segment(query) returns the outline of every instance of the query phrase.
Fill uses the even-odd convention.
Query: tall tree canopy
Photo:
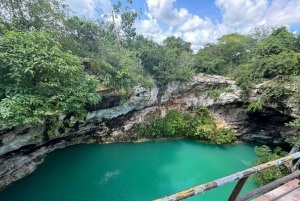
[[[61,46],[56,42],[47,34],[33,31],[23,32],[7,31],[4,35],[0,36],[0,70],[0,126],[16,126],[16,125],[41,123],[49,120],[56,119],[59,114],[70,114],[81,119],[84,114],[84,110],[83,106],[87,104],[96,104],[99,100],[99,95],[95,92],[98,82],[94,76],[90,76],[83,72],[83,67],[79,58],[68,53],[61,51]]]

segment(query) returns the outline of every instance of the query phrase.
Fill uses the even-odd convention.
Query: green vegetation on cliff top
[[[191,49],[191,43],[184,41],[180,38],[172,36],[165,39],[161,45],[150,39],[138,34],[133,26],[140,13],[129,6],[133,2],[128,0],[124,3],[119,2],[113,6],[112,15],[103,15],[100,10],[95,17],[80,16],[73,12],[60,0],[16,0],[14,1],[1,1],[0,11],[0,127],[6,126],[11,127],[19,125],[46,123],[48,135],[58,135],[58,127],[72,126],[77,122],[84,121],[86,113],[84,106],[94,104],[100,101],[100,96],[96,93],[96,89],[103,88],[111,88],[123,94],[128,93],[135,86],[140,85],[150,89],[155,84],[160,87],[164,87],[169,81],[179,81],[186,82],[190,81],[195,73],[217,74],[233,78],[247,95],[255,84],[259,83],[264,79],[271,79],[279,75],[285,75],[296,87],[295,99],[299,99],[298,90],[300,83],[300,36],[290,32],[286,27],[272,28],[256,28],[248,35],[233,33],[223,36],[215,43],[208,43],[194,55]],[[169,111],[165,117],[151,121],[146,125],[138,125],[138,131],[141,136],[152,138],[170,136],[187,136],[220,144],[231,142],[234,138],[231,130],[217,129],[215,120],[209,115],[207,109],[200,107],[196,115],[184,114],[174,111]],[[268,94],[257,101],[250,101],[248,109],[254,111],[262,109],[264,102],[273,97],[278,97],[287,93],[283,87],[269,87]],[[257,149],[257,154],[264,153],[263,157],[257,163],[278,157],[278,152],[272,154],[269,150]],[[84,66],[81,58],[89,58],[91,62]],[[118,17],[122,18],[120,25],[116,24],[114,19]],[[299,122],[295,122],[288,125],[300,127]],[[66,115],[63,121],[57,117],[62,114]]]
[[[53,125],[64,126],[71,126],[77,121],[83,121],[86,114],[84,106],[94,104],[101,99],[95,90],[101,88],[110,88],[123,94],[129,93],[133,87],[139,85],[150,88],[155,84],[160,87],[164,87],[169,81],[176,81],[189,82],[195,73],[217,74],[234,78],[247,95],[254,84],[259,83],[263,79],[269,79],[279,75],[294,76],[293,80],[297,83],[300,64],[300,37],[290,32],[286,27],[272,28],[256,28],[248,35],[233,33],[223,36],[215,43],[207,44],[194,55],[191,49],[191,43],[184,41],[180,38],[172,36],[167,38],[160,44],[137,33],[134,26],[135,21],[139,18],[139,11],[130,8],[132,1],[128,0],[123,3],[119,2],[113,6],[113,11],[111,15],[105,15],[99,10],[93,18],[86,16],[80,16],[70,10],[63,0],[17,0],[15,1],[3,1],[0,6],[0,57],[1,61],[0,68],[0,125],[13,126],[27,124],[46,123],[51,132]],[[250,109],[256,110],[262,106],[264,99],[259,102],[250,102]],[[81,62],[82,58],[90,58],[90,63],[83,66]],[[58,114],[66,114],[65,122],[58,119]],[[114,23],[117,16],[122,19],[120,24]],[[71,116],[77,118],[70,121]]]

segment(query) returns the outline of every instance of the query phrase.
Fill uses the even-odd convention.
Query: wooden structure
[[[281,201],[299,201],[300,199],[300,187],[299,183],[300,181],[297,179],[295,179],[291,181],[269,192],[253,200],[254,201],[274,201],[272,200]]]
[[[210,182],[202,184],[180,192],[155,200],[156,201],[174,201],[181,200],[197,195],[218,187],[225,185],[234,181],[239,180],[227,201],[236,201],[236,200],[240,201],[245,200],[254,196],[260,193],[264,192],[273,188],[280,185],[285,182],[295,178],[300,175],[300,171],[297,171],[287,176],[273,182],[265,186],[261,187],[242,196],[238,197],[239,194],[250,175],[260,172],[272,167],[281,165],[285,163],[290,162],[296,159],[300,158],[300,152],[295,153],[279,159],[250,168],[230,175]]]

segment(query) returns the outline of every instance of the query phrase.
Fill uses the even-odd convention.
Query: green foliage
[[[259,43],[263,42],[266,39],[271,35],[274,29],[273,27],[266,27],[262,26],[260,27],[256,27],[252,29],[249,36],[254,39]]]
[[[15,0],[13,1],[1,1],[0,8],[0,46],[1,50],[0,77],[1,120],[5,123],[11,125],[44,122],[56,122],[55,116],[60,113],[68,113],[83,120],[84,112],[82,106],[86,104],[92,104],[99,99],[93,90],[97,84],[95,77],[91,77],[85,74],[78,58],[71,55],[69,51],[75,56],[90,58],[91,62],[84,70],[90,74],[94,74],[101,83],[101,87],[114,89],[124,94],[130,92],[133,86],[140,85],[149,88],[155,85],[162,87],[172,81],[189,82],[196,72],[200,72],[230,76],[236,79],[236,83],[247,93],[263,78],[273,78],[279,74],[299,76],[300,48],[298,38],[285,27],[255,29],[250,36],[234,33],[225,35],[218,39],[218,43],[205,45],[196,55],[192,55],[191,44],[178,37],[171,36],[165,39],[161,45],[136,33],[134,26],[136,20],[139,16],[139,11],[131,8],[132,0],[120,1],[113,5],[113,12],[109,14],[100,13],[94,18],[83,16],[79,17],[66,6],[63,0]],[[195,127],[202,122],[194,116],[190,122],[193,132],[184,131],[199,138],[216,142],[218,137],[215,123],[203,123],[202,127]],[[284,88],[269,89],[268,95],[263,101],[285,95]],[[166,133],[174,136],[179,128],[167,122]],[[249,108],[254,111],[262,107],[263,102],[250,103]],[[212,98],[217,99],[222,91],[216,89],[211,91]],[[28,31],[28,33],[9,31],[8,30]],[[184,122],[191,117],[185,116],[181,121]],[[159,136],[158,131],[154,131],[154,136]],[[46,32],[52,36],[40,32],[41,30]],[[117,19],[121,24],[116,23]],[[197,91],[196,96],[201,92]]]
[[[31,31],[29,32],[19,32],[9,31],[0,37],[0,73],[0,116],[1,126],[6,125],[10,127],[22,124],[32,124],[53,121],[60,114],[67,114],[83,120],[86,112],[83,108],[86,104],[94,104],[99,101],[99,97],[95,92],[98,83],[95,77],[89,76],[83,72],[83,66],[78,58],[68,53],[61,51],[61,46],[52,39],[49,35],[42,32]]]
[[[195,91],[195,96],[198,97],[202,94],[200,93],[202,93],[207,89],[201,88],[196,88]]]
[[[198,67],[197,71],[212,74],[228,75],[232,71],[241,63],[245,60],[245,58],[249,51],[255,47],[255,40],[248,36],[241,35],[236,33],[225,35],[218,39],[218,44],[209,44],[205,45],[203,49],[200,49],[196,55],[198,62]]]
[[[5,0],[1,1],[0,8],[0,16],[7,25],[14,29],[24,31],[32,29],[41,30],[46,31],[55,35],[61,33],[63,28],[62,23],[66,18],[66,14],[69,10],[67,5],[61,0],[15,0],[11,1]]]
[[[171,49],[166,51],[163,59],[159,64],[159,65],[154,67],[155,74],[154,75],[158,85],[163,86],[167,84],[168,82],[173,81],[181,81],[186,82],[190,81],[190,80],[194,74],[194,70],[193,68],[195,63],[191,53],[183,52],[179,55],[176,54],[176,49]]]
[[[300,76],[294,76],[296,75],[292,76],[291,77],[292,82],[294,85],[296,90],[293,95],[293,96],[299,103],[300,99]]]
[[[119,27],[118,28],[115,22],[114,23],[114,29],[117,36],[125,39],[128,44],[125,45],[129,45],[132,39],[134,39],[136,35],[136,28],[133,26],[137,17],[139,17],[139,12],[135,9],[129,7],[130,4],[132,4],[132,2],[131,0],[127,0],[123,3],[120,1],[113,5],[113,9],[114,13],[113,15],[113,19],[118,17],[119,15],[121,18],[121,23]]]
[[[247,110],[250,111],[256,112],[257,111],[262,110],[264,102],[262,99],[258,99],[260,100],[251,100],[247,101],[251,104],[249,104]]]
[[[278,159],[287,155],[289,153],[282,151],[282,149],[278,147],[276,147],[273,151],[268,146],[264,145],[260,147],[255,146],[254,150],[258,158],[257,160],[253,162],[254,165],[258,165],[269,162],[270,161]],[[255,180],[262,186],[285,176],[287,175],[287,172],[286,168],[282,165],[281,165],[277,167],[270,168],[254,175]]]
[[[139,137],[144,137],[152,139],[154,138],[171,137],[188,137],[196,139],[201,140],[207,141],[219,144],[225,144],[233,142],[235,138],[234,132],[230,129],[224,128],[217,129],[216,121],[209,113],[208,109],[202,106],[198,108],[198,112],[194,116],[188,113],[181,113],[175,110],[168,110],[166,116],[162,118],[151,118],[147,125],[140,124],[135,127],[135,132],[137,132]]]
[[[156,44],[152,41],[151,40],[150,44],[142,44],[142,47],[139,48],[141,52],[140,51],[139,58],[140,58],[145,69],[149,74],[156,75],[157,73],[156,67],[159,66],[160,62],[163,61],[165,52],[162,46]],[[140,38],[144,41],[138,41],[144,43],[146,42],[144,38]]]
[[[99,42],[99,38],[101,33],[101,29],[98,24],[94,21],[85,17],[72,16],[65,20],[64,23],[66,33],[64,34],[58,39],[64,50],[66,51],[70,50],[74,54],[81,57],[86,58],[90,58],[91,56],[100,52]]]
[[[136,128],[136,132],[138,133],[139,137],[144,137],[152,139],[154,138],[169,137],[177,137],[184,136],[187,131],[188,133],[189,129],[189,122],[192,118],[193,117],[189,114],[183,114],[178,111],[174,110],[169,110],[164,118],[158,118],[149,122],[149,125],[145,125],[139,124]]]
[[[137,58],[135,52],[129,51],[125,49],[121,50],[118,50],[118,43],[115,44],[103,43],[108,45],[105,47],[110,49],[107,52],[103,51],[101,55],[95,63],[93,68],[97,67],[99,69],[95,70],[101,72],[99,78],[105,86],[113,88],[125,92],[129,90],[133,87],[139,85],[149,88],[151,88],[154,84],[153,78],[146,73],[143,67],[139,58]]]
[[[248,95],[251,91],[255,84],[258,84],[263,76],[263,73],[257,70],[262,65],[260,60],[257,60],[254,56],[251,60],[247,62],[249,63],[241,64],[234,70],[233,71],[232,75],[236,81],[236,84],[243,89],[243,93],[246,95]]]
[[[295,46],[296,39],[294,34],[290,32],[289,31],[286,26],[283,26],[273,30],[270,36],[267,38],[257,46],[255,51],[260,55],[262,56],[271,55],[277,55],[281,53],[282,52],[287,51],[294,50]]]
[[[257,100],[250,100],[246,101],[249,103],[247,110],[255,112],[263,109],[264,104],[268,102],[272,102],[280,100],[284,100],[286,97],[290,97],[290,96],[293,92],[285,87],[291,85],[291,80],[289,77],[285,76],[279,76],[273,80],[261,87],[264,91],[264,94]]]
[[[210,92],[210,96],[215,100],[218,100],[220,95],[222,91],[223,90],[219,89],[215,88],[216,89],[212,89]]]
[[[164,47],[166,47],[166,49],[173,49],[175,50],[177,55],[181,54],[183,52],[188,52],[192,53],[191,47],[191,43],[189,42],[187,42],[181,39],[180,37],[170,36],[171,37],[167,37],[163,42]]]
[[[299,149],[300,145],[300,137],[299,132],[296,132],[295,135],[291,136],[284,141],[288,142],[295,150],[296,152]],[[298,118],[299,119],[295,119],[287,123],[285,123],[285,126],[290,126],[288,127],[296,128],[298,130],[300,127],[300,119]]]
[[[254,47],[255,47],[255,40],[248,36],[242,35],[237,33],[233,33],[231,34],[225,35],[218,39],[218,50],[223,58],[226,62],[226,64],[233,65],[235,65],[241,63],[244,56],[249,51]]]
[[[261,82],[262,78],[273,78],[279,75],[299,75],[300,70],[299,68],[300,64],[299,37],[291,32],[286,27],[272,28],[259,27],[255,29],[247,36],[235,33],[225,35],[218,39],[218,42],[214,44],[206,44],[203,48],[199,50],[195,56],[197,63],[197,72],[201,72],[211,74],[216,74],[233,77],[236,81],[236,84],[242,88],[245,95],[248,95],[255,84]]]
[[[226,63],[226,62],[223,57],[221,57],[219,52],[217,49],[217,45],[208,43],[208,44],[205,45],[204,48],[199,50],[195,56],[195,57],[197,60],[197,70],[195,71],[210,74],[218,74],[222,75],[225,74],[225,70],[224,67]]]
[[[275,79],[270,85],[265,88],[265,93],[263,98],[267,101],[275,101],[279,99],[285,98],[287,96],[291,95],[292,93],[290,90],[285,87],[291,83],[291,81],[289,77],[280,77],[279,79]]]
[[[284,51],[277,54],[275,54],[267,56],[265,60],[265,64],[263,68],[265,77],[269,77],[272,78],[276,76],[277,75],[289,75],[293,73],[298,75],[300,71],[300,52],[288,51]]]
[[[104,80],[100,75],[100,80],[106,81],[110,85],[114,87],[115,88],[122,90],[129,89],[138,84],[135,82],[135,78],[133,72],[134,62],[131,58],[130,56],[130,52],[124,51],[120,52],[113,52],[109,54],[107,54],[105,60],[102,61],[103,69],[105,73],[106,78]]]
[[[147,40],[144,38],[138,38],[142,41],[139,41],[141,46],[140,49],[139,57],[146,71],[153,76],[156,81],[156,84],[161,87],[172,81],[179,81],[186,82],[190,81],[195,73],[196,60],[195,60],[190,47],[190,43],[185,42],[181,38],[171,37],[167,37],[164,41],[162,46],[156,44],[152,41]]]
[[[215,136],[216,132],[215,132],[217,128],[216,121],[213,116],[211,116],[207,108],[202,106],[200,106],[197,113],[196,114],[194,120],[194,131],[191,136],[192,137],[207,141],[215,142]]]
[[[227,144],[232,142],[236,139],[235,136],[235,135],[232,128],[221,128],[219,129],[218,129],[216,134],[215,141],[218,144]]]
[[[300,119],[296,119],[290,122],[285,124],[287,126],[298,128],[300,127]]]
[[[17,0],[15,1],[6,1],[0,5],[0,9],[4,12],[0,14],[0,33],[4,33],[5,29],[28,30],[42,30],[52,34],[56,41],[60,43],[63,51],[70,51],[77,56],[91,59],[90,65],[86,67],[85,71],[96,76],[106,88],[112,88],[125,93],[131,90],[132,86],[141,85],[150,88],[155,83],[160,86],[165,86],[168,82],[176,80],[186,82],[190,80],[194,74],[194,68],[196,64],[194,57],[190,48],[191,44],[178,37],[169,37],[160,45],[142,36],[137,35],[134,25],[136,20],[139,16],[139,11],[130,7],[133,1],[129,0],[123,2],[119,1],[113,5],[113,10],[111,14],[105,14],[99,11],[97,16],[93,18],[82,16],[80,17],[69,10],[62,0],[53,0],[47,1],[43,0],[23,1]],[[120,23],[116,23],[117,19]]]

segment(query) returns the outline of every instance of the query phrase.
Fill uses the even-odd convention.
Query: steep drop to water
[[[183,140],[137,143],[116,143],[104,145],[76,145],[61,150],[57,150],[51,153],[46,157],[44,162],[30,175],[12,184],[0,192],[0,200],[7,201],[37,201],[41,200],[46,201],[119,201],[137,201],[150,200],[161,197],[225,176],[252,166],[251,162],[256,159],[253,149],[254,144],[241,144],[222,146],[207,144],[184,139]],[[203,194],[187,200],[227,200],[235,184],[230,184]],[[258,187],[258,184],[251,178],[246,184],[242,193]]]

